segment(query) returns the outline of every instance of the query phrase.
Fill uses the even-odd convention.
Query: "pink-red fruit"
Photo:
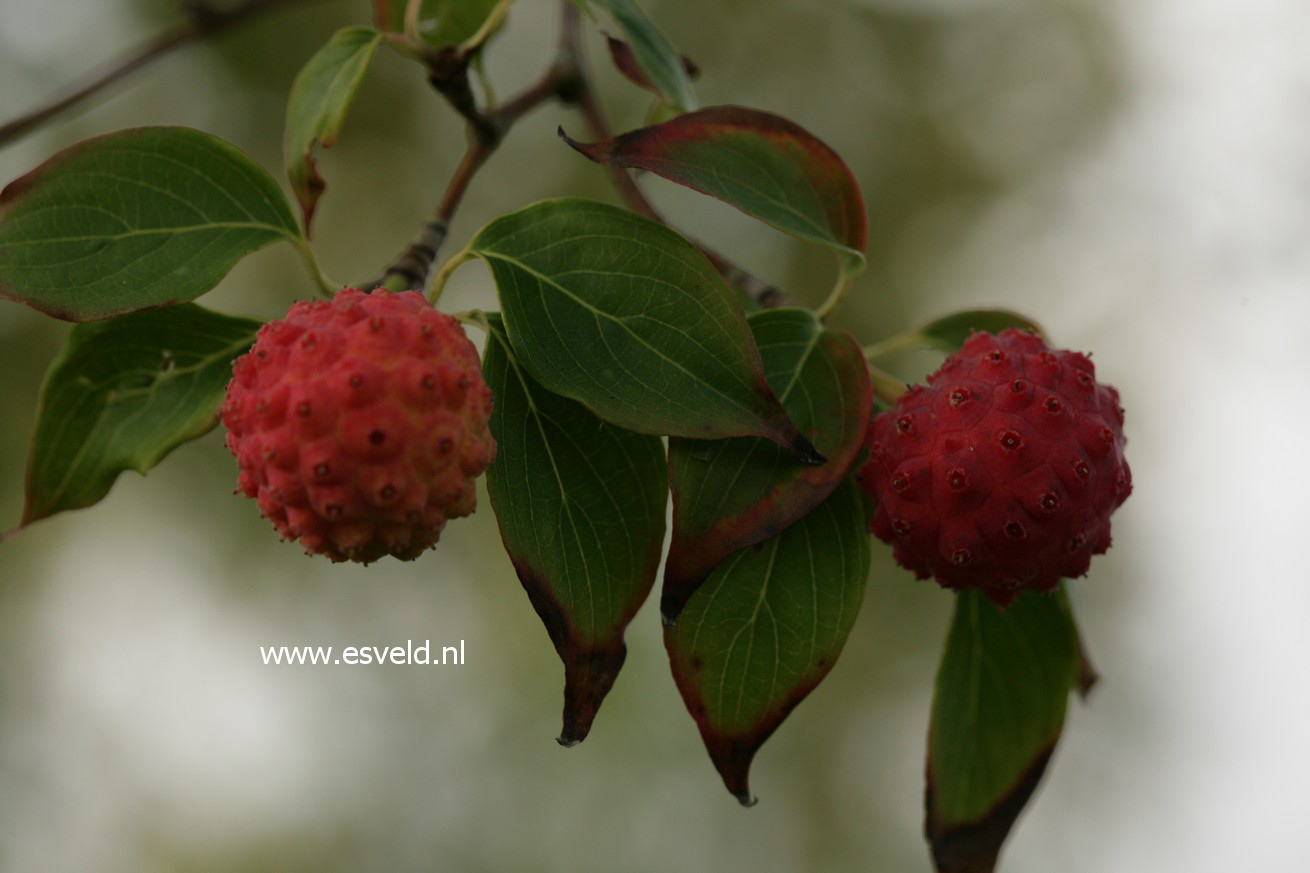
[[[1123,412],[1116,389],[1096,381],[1093,363],[1081,353],[1052,350],[1035,334],[1011,329],[997,336],[977,332],[928,379],[928,385],[909,388],[892,409],[876,416],[865,439],[870,455],[858,472],[861,485],[877,506],[870,530],[894,548],[894,559],[921,578],[932,577],[951,589],[978,589],[999,606],[1008,605],[1022,590],[1050,591],[1064,578],[1085,575],[1093,555],[1104,553],[1111,543],[1110,515],[1131,494],[1131,472],[1124,458]]]
[[[409,561],[436,543],[447,520],[471,514],[476,506],[475,480],[493,460],[496,446],[488,428],[493,398],[481,374],[477,352],[453,317],[435,311],[419,293],[344,289],[330,301],[295,303],[284,318],[263,325],[251,350],[235,361],[222,415],[228,445],[240,464],[239,491],[257,500],[260,510],[286,539],[298,539],[309,553],[366,563],[388,554]]]

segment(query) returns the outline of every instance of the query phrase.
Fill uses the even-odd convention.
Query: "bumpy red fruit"
[[[1116,389],[1096,381],[1093,363],[1081,353],[1052,350],[1036,334],[1010,329],[996,336],[977,332],[928,379],[928,385],[912,387],[892,409],[876,416],[865,439],[870,455],[858,472],[861,485],[877,506],[870,530],[893,547],[895,560],[921,578],[933,577],[951,589],[979,589],[996,604],[1006,606],[1023,590],[1050,591],[1064,578],[1085,575],[1093,555],[1104,553],[1111,543],[1110,515],[1131,494],[1131,472],[1124,458],[1123,412]]]
[[[476,506],[475,480],[493,460],[496,446],[487,426],[494,401],[481,374],[477,352],[454,319],[433,309],[419,293],[344,289],[330,301],[294,303],[285,318],[263,325],[251,350],[235,362],[222,414],[228,445],[240,464],[239,491],[251,497],[284,538],[298,539],[308,552],[366,564],[388,554],[409,561],[436,543],[447,520],[471,514]]]

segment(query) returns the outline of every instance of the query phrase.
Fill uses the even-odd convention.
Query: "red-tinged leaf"
[[[592,0],[595,4],[607,10],[623,32],[631,49],[634,62],[641,69],[643,76],[663,99],[679,111],[689,111],[696,108],[696,101],[684,60],[667,38],[632,0]],[[588,3],[578,3],[574,3],[589,14]]]
[[[487,487],[505,546],[520,580],[565,666],[565,702],[560,744],[572,746],[586,737],[601,702],[612,686],[625,658],[624,630],[652,588],[664,539],[667,486],[663,447],[658,437],[632,433],[601,421],[580,404],[546,390],[525,371],[498,315],[490,315],[483,371],[497,400],[490,425],[498,446],[498,457],[487,473]]]
[[[612,61],[617,69],[629,80],[640,87],[655,94],[660,95],[660,89],[654,85],[639,64],[630,43],[607,35],[608,47]],[[699,69],[696,64],[685,56],[680,56],[683,68],[689,78],[694,79],[699,75]]]
[[[834,248],[843,255],[848,274],[862,268],[867,240],[867,221],[862,194],[850,169],[830,147],[792,121],[763,111],[735,106],[719,106],[685,114],[659,125],[639,129],[599,143],[583,144],[564,136],[566,142],[588,158],[603,165],[645,170],[719,199],[787,233]]]
[[[338,31],[306,64],[296,78],[290,93],[284,142],[289,180],[302,210],[303,225],[308,235],[317,202],[326,187],[318,171],[312,153],[315,145],[330,147],[336,142],[350,107],[382,37],[378,31],[364,27],[349,27]]]
[[[1026,594],[1002,611],[977,592],[963,592],[957,596],[956,611],[938,674],[929,739],[926,802],[926,831],[939,873],[992,873],[1002,845],[1018,816],[1035,791],[1062,731],[1070,692],[1084,687],[1089,674],[1067,596],[1063,589],[1052,595]]]
[[[772,442],[752,437],[712,441],[671,438],[669,453],[669,475],[674,501],[672,542],[665,569],[661,606],[665,622],[675,622],[685,603],[705,577],[733,552],[763,541],[787,528],[828,497],[853,465],[867,429],[872,408],[871,383],[860,347],[847,333],[827,330],[808,309],[776,309],[753,313],[748,320],[763,359],[766,377],[790,418],[829,461],[819,466],[794,465],[788,453]]]
[[[676,684],[699,727],[705,745],[728,790],[746,806],[755,803],[749,787],[749,770],[756,751],[830,671],[851,629],[863,597],[870,559],[865,503],[849,477],[825,502],[779,535],[759,545],[739,551],[722,563],[692,596],[676,626],[665,628],[665,642]]]

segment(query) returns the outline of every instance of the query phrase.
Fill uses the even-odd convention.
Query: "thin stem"
[[[491,331],[485,312],[479,309],[474,309],[451,313],[451,317],[463,324],[477,327],[489,336]]]
[[[161,58],[176,49],[203,38],[215,35],[275,7],[302,0],[248,0],[229,9],[213,8],[203,5],[193,6],[188,20],[160,32],[123,56],[89,73],[48,97],[45,101],[0,126],[0,148],[27,134],[55,116],[71,108],[119,80]]]
[[[853,282],[854,276],[842,263],[836,283],[826,299],[815,311],[816,317],[824,321],[839,307],[846,297]]]
[[[649,201],[626,169],[620,166],[608,164],[606,166],[612,184],[629,209],[655,221],[666,223],[663,218]],[[587,84],[582,90],[579,96],[578,105],[591,138],[597,142],[608,141],[613,135],[603,111],[589,82],[585,77],[585,69],[582,73]]]
[[[324,274],[312,248],[304,237],[300,237],[295,240],[296,247],[314,283],[321,294],[326,297],[331,297],[339,286],[329,280]]]
[[[590,135],[598,141],[612,137],[608,122],[591,86],[583,59],[579,10],[571,0],[560,0],[561,18],[558,51],[550,66],[537,81],[491,112],[478,108],[467,77],[470,58],[454,47],[426,57],[430,83],[468,123],[470,145],[451,178],[432,219],[424,225],[406,251],[387,268],[382,277],[364,287],[409,288],[424,286],[448,233],[448,228],[472,179],[498,147],[509,130],[527,113],[551,99],[578,105]],[[708,247],[693,241],[727,282],[765,308],[793,304],[782,291],[731,262]],[[614,167],[609,170],[611,181],[629,209],[661,223],[666,223],[625,169]],[[463,251],[443,264],[433,282],[429,297],[435,302],[453,269],[469,257]]]
[[[466,248],[447,259],[439,269],[433,279],[431,287],[427,293],[428,301],[435,306],[439,299],[450,277],[459,266],[476,257]]]
[[[877,360],[894,352],[920,345],[918,332],[908,332],[891,337],[874,344],[862,347],[865,358],[869,361]]]
[[[752,274],[698,241],[691,240],[729,284],[741,291],[761,307],[770,308],[795,304],[784,292],[762,279]],[[571,0],[564,0],[565,5],[572,10],[574,17],[574,42],[571,48],[577,58],[578,72],[582,85],[577,102],[589,135],[593,141],[602,142],[612,138],[612,130],[592,87],[581,58],[580,47],[577,43],[576,32],[577,11]],[[613,165],[605,165],[612,184],[629,209],[663,224],[668,223],[649,201],[626,169]]]
[[[889,373],[871,364],[868,366],[874,395],[892,406],[908,389],[906,384]]]
[[[554,62],[538,80],[494,111],[483,112],[477,108],[467,87],[467,73],[451,67],[440,71],[440,75],[454,78],[439,80],[438,73],[430,65],[430,79],[435,87],[467,121],[469,129],[469,146],[450,179],[432,218],[420,230],[409,246],[385,271],[380,279],[366,283],[366,287],[380,286],[393,290],[425,286],[455,215],[475,175],[499,146],[505,135],[524,115],[551,99],[571,100],[578,89],[579,70],[574,49],[577,28],[575,8],[566,0],[559,52]],[[439,296],[440,288],[434,285],[434,293]]]
[[[463,54],[469,56],[477,52],[504,22],[508,14],[509,7],[515,0],[500,0],[477,31],[462,43],[459,47],[459,51]]]

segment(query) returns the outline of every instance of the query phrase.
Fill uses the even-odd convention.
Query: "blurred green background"
[[[1136,492],[1115,517],[1115,545],[1072,590],[1102,681],[1087,706],[1075,705],[1045,784],[1002,855],[1009,872],[1292,869],[1301,862],[1310,712],[1303,699],[1310,598],[1302,544],[1310,483],[1305,451],[1310,275],[1309,9],[1291,0],[974,0],[645,0],[644,7],[701,69],[702,102],[747,104],[792,117],[836,147],[862,181],[871,215],[871,267],[836,320],[868,343],[958,308],[1005,306],[1037,317],[1060,346],[1095,351],[1099,376],[1123,392]],[[340,568],[280,543],[249,501],[231,495],[236,467],[216,432],[179,450],[147,478],[126,474],[101,506],[45,521],[0,546],[0,871],[125,871],[930,871],[921,835],[922,763],[932,679],[951,597],[895,567],[880,544],[859,625],[833,674],[761,750],[752,775],[760,806],[744,811],[722,788],[669,676],[653,603],[629,630],[629,660],[588,741],[572,751],[556,746],[563,672],[500,547],[490,507],[449,527],[439,549],[415,563]],[[0,151],[0,181],[17,177],[60,148],[97,133],[142,124],[189,124],[230,139],[280,175],[284,97],[300,64],[340,26],[367,20],[367,0],[324,0],[276,12],[222,38],[175,54],[81,110]],[[328,184],[314,239],[329,274],[344,282],[374,276],[428,214],[463,147],[463,130],[408,63],[382,50],[341,140],[319,163]],[[43,0],[5,0],[0,7],[0,120],[178,17],[169,0],[108,0],[58,9]],[[550,105],[526,119],[476,180],[452,232],[457,245],[493,216],[565,192],[611,199],[602,173],[556,140],[555,125],[582,134],[577,115]],[[68,327],[7,302],[0,305],[0,529],[17,522],[39,381]],[[830,258],[697,196],[650,178],[645,190],[681,226],[804,300],[817,303],[831,282]],[[263,667],[259,645],[383,645],[466,640],[465,667]],[[295,253],[283,245],[248,258],[204,303],[222,311],[272,318],[310,290]],[[553,51],[554,2],[519,0],[486,65],[502,96],[532,80]],[[587,49],[617,130],[639,125],[647,102],[610,69],[594,32]],[[484,267],[458,272],[442,304],[452,310],[495,304]],[[895,366],[916,380],[936,359],[909,354]]]

